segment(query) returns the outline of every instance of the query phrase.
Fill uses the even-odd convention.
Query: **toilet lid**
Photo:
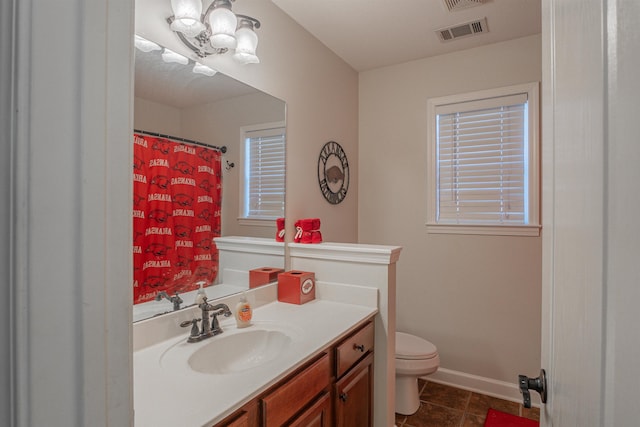
[[[401,332],[396,332],[396,349],[395,354],[397,359],[406,359],[410,360],[421,359],[429,359],[437,356],[437,347],[428,341],[416,336]]]

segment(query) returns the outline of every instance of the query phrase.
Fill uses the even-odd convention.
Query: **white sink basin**
[[[297,328],[277,323],[262,322],[243,329],[223,325],[224,332],[219,335],[209,338],[197,343],[186,343],[186,336],[163,352],[160,362],[163,367],[176,371],[190,371],[197,374],[221,375],[241,373],[254,369],[264,367],[271,362],[287,358],[287,353],[294,341],[299,340],[301,335]]]
[[[215,339],[211,339],[188,358],[188,365],[195,371],[207,374],[224,374],[245,371],[262,365],[276,358],[288,349],[292,341],[291,337],[281,331],[248,328],[233,334],[225,335],[224,333]]]

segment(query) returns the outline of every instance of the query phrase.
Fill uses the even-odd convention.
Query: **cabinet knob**
[[[342,402],[346,402],[348,398],[347,394],[343,392],[339,396],[339,398]]]
[[[353,348],[355,349],[353,350],[359,350],[360,352],[364,352],[365,350],[365,346],[361,344],[362,345],[354,344]]]

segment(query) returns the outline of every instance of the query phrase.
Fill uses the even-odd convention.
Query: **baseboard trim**
[[[467,390],[510,401],[522,403],[522,398],[517,383],[511,383],[452,370],[444,368],[440,368],[435,373],[422,378],[422,379]],[[531,392],[532,406],[536,407],[540,407],[540,402],[539,395],[535,392]]]

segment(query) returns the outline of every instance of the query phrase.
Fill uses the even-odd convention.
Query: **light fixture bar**
[[[225,48],[219,49],[212,47],[209,41],[209,37],[206,33],[208,29],[195,36],[192,37],[178,31],[174,32],[182,42],[200,58],[204,58],[211,55],[222,54],[226,53],[229,50]],[[167,18],[167,22],[171,25],[174,20],[174,16]]]
[[[199,2],[203,0],[172,0],[173,16],[167,18],[167,22],[182,42],[200,58],[204,58],[211,55],[224,54],[230,51],[234,51],[234,59],[243,64],[260,62],[255,51],[259,39],[253,30],[261,27],[260,21],[252,17],[234,14],[231,9],[231,3],[236,0],[213,0],[207,9],[200,17],[200,21],[194,21],[195,12],[200,10],[194,2]],[[188,12],[184,12],[178,5],[184,4]]]

